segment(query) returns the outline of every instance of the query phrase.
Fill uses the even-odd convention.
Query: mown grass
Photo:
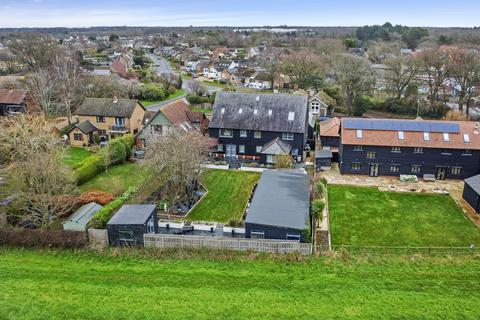
[[[126,256],[120,251],[101,253],[86,251],[39,251],[0,248],[0,319],[233,319],[478,319],[480,315],[480,265],[477,257],[469,256],[454,260],[445,258],[409,258],[401,257],[369,259],[314,257],[302,261],[253,255],[231,255],[227,258],[164,253],[154,257]]]
[[[62,159],[64,163],[71,167],[73,167],[81,161],[88,157],[92,154],[89,150],[86,149],[81,147],[76,147],[70,146],[65,149]]]
[[[208,191],[208,193],[188,215],[189,220],[205,221],[228,222],[231,220],[240,221],[254,185],[259,181],[260,174],[252,172],[221,170],[206,170],[202,173],[201,182]]]
[[[329,185],[328,190],[332,244],[338,245],[381,246],[467,247],[473,244],[480,246],[480,230],[469,221],[451,197],[447,195],[440,195],[388,192],[382,192],[375,188]]]
[[[127,163],[110,167],[107,171],[100,174],[91,180],[83,184],[78,188],[83,192],[90,191],[103,191],[112,193],[118,195],[123,193],[130,187],[137,187],[144,183],[151,175],[145,170],[136,164],[127,162]]]

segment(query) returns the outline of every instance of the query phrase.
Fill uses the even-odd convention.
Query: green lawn
[[[162,100],[151,101],[143,100],[141,102],[144,107],[147,107],[156,104],[166,101],[176,98],[185,94],[185,91],[182,89],[178,89],[176,92],[170,95],[164,99]]]
[[[436,195],[389,192],[381,192],[375,188],[329,185],[328,189],[332,243],[336,245],[385,246],[425,246],[448,247],[452,246],[467,247],[473,244],[480,247],[480,231],[467,219],[451,197],[447,195]]]
[[[469,256],[458,258],[418,258],[400,257],[363,259],[353,258],[312,257],[299,261],[250,255],[228,254],[228,258],[213,257],[207,253],[195,256],[165,252],[154,257],[127,257],[123,250],[96,253],[92,251],[40,251],[0,248],[0,319],[132,319],[381,319],[480,319],[480,265],[477,257]]]
[[[130,187],[136,187],[141,185],[149,176],[147,172],[134,163],[127,163],[122,165],[118,165],[108,168],[108,171],[100,174],[91,180],[78,187],[82,192],[91,191],[103,191],[113,193],[117,195],[123,193]]]
[[[252,172],[233,171],[225,170],[205,170],[202,175],[201,180],[202,184],[207,188],[208,193],[188,215],[189,220],[225,222],[232,220],[241,221],[244,210],[250,196],[252,188],[259,180],[260,174]]]
[[[81,161],[90,156],[92,153],[88,150],[84,148],[80,147],[74,147],[70,146],[66,148],[65,153],[63,157],[63,162],[68,165],[72,167],[73,167]]]

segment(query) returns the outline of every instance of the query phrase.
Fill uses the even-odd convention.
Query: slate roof
[[[331,150],[327,149],[322,149],[315,152],[315,158],[318,159],[331,159],[333,157],[332,152]]]
[[[68,133],[70,133],[73,129],[77,128],[85,134],[88,134],[94,132],[98,130],[98,128],[89,121],[87,120],[85,121],[80,123],[76,125],[71,129],[70,129]]]
[[[0,104],[6,104],[19,105],[23,103],[26,97],[27,91],[22,89],[0,89]]]
[[[307,96],[279,94],[260,94],[238,93],[222,93],[217,94],[212,111],[212,117],[209,127],[214,128],[239,129],[279,132],[305,133],[307,122]],[[294,118],[292,121],[288,120],[290,111],[294,113]],[[271,114],[268,113],[271,109]],[[238,111],[242,109],[241,113]]]
[[[121,117],[130,118],[137,104],[137,100],[133,99],[118,99],[115,104],[114,99],[108,98],[86,98],[80,107],[77,109],[77,115],[94,116]]]
[[[100,205],[94,202],[93,202],[86,204],[81,207],[64,222],[64,224],[68,222],[73,222],[86,226],[88,224],[95,214],[95,213],[99,211],[103,206]]]
[[[286,155],[290,154],[291,148],[291,146],[279,138],[278,137],[263,146],[260,153],[262,154],[277,155]]]
[[[278,171],[268,170],[263,172],[253,197],[251,205],[245,221],[246,223],[304,230],[308,228],[309,220],[310,195],[309,180],[308,174],[302,174],[285,171]]]
[[[156,210],[156,205],[123,205],[117,212],[110,220],[106,225],[142,225],[146,223],[150,217]]]
[[[464,180],[465,184],[466,184],[472,188],[477,194],[480,194],[480,175],[476,175],[476,176],[471,177]]]

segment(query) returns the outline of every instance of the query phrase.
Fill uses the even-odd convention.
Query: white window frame
[[[245,145],[239,145],[239,154],[244,154],[245,152]]]
[[[260,146],[256,146],[256,153],[260,153],[262,148],[264,147]]]
[[[457,176],[462,174],[463,168],[462,166],[452,166],[451,173],[452,175],[456,175]]]
[[[217,152],[224,152],[224,148],[223,144],[218,144],[217,147]]]
[[[353,151],[356,152],[360,152],[364,151],[363,146],[364,145],[354,145],[353,147]]]
[[[274,155],[267,154],[266,156],[266,160],[267,164],[275,164],[276,162],[276,156]]]
[[[293,141],[294,139],[294,134],[290,132],[283,132],[282,135],[282,140],[289,141]]]
[[[412,164],[411,168],[411,172],[415,174],[417,174],[421,173],[422,167],[422,165],[416,164]],[[414,170],[414,168],[417,168],[417,170]]]
[[[254,134],[254,138],[257,139],[261,139],[262,136],[261,131],[255,131]]]
[[[423,140],[426,141],[430,141],[430,139],[429,132],[423,132]]]
[[[257,230],[251,230],[250,235],[251,238],[254,239],[265,239],[265,231]]]
[[[443,138],[444,142],[450,142],[450,140],[449,133],[443,133]]]
[[[242,130],[244,129],[240,130],[240,136],[241,138],[245,138],[249,135],[248,134],[247,130]]]
[[[357,129],[356,132],[356,138],[358,139],[362,139],[363,137],[363,131],[361,129]]]
[[[389,171],[392,172],[400,172],[400,165],[398,164],[391,164],[389,167]],[[392,169],[392,168],[397,168],[393,170]]]
[[[401,153],[401,148],[396,146],[394,147],[392,147],[391,150],[392,153]]]
[[[233,138],[233,130],[229,129],[219,129],[219,137],[226,138]],[[226,130],[228,132],[230,132],[230,135],[225,135]]]
[[[404,135],[404,131],[398,131],[398,138],[399,140],[403,140],[405,139]]]
[[[370,151],[366,153],[366,158],[371,159],[376,159],[376,152],[374,152]]]
[[[354,171],[361,171],[361,163],[359,162],[352,162],[351,166],[351,170]]]
[[[470,137],[468,133],[465,133],[463,136],[465,144],[466,143],[470,143],[471,139],[470,141]]]
[[[416,154],[422,154],[423,152],[423,147],[414,147],[413,153]]]
[[[301,242],[300,241],[300,234],[295,234],[287,233],[286,236],[286,240],[295,241]]]

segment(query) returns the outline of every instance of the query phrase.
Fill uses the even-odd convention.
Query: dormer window
[[[398,139],[400,140],[404,140],[404,131],[398,131]]]
[[[289,112],[288,115],[288,121],[293,121],[295,117],[295,112]]]
[[[443,139],[445,142],[449,142],[450,141],[449,134],[450,133],[443,133]]]
[[[423,140],[426,141],[430,141],[429,132],[424,132],[423,135]]]
[[[361,139],[363,136],[363,131],[361,129],[357,129],[356,132],[356,137],[357,139]]]
[[[466,143],[470,143],[470,138],[469,134],[464,134],[463,136],[465,144]]]

